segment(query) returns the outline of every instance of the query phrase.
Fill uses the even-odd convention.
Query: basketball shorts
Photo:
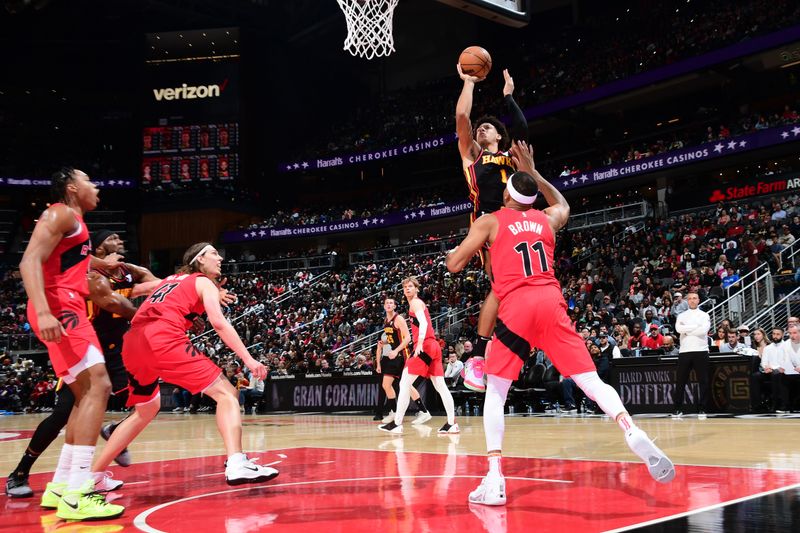
[[[597,371],[581,337],[573,328],[568,317],[566,304],[559,288],[555,286],[544,286],[518,289],[511,292],[501,300],[491,349],[486,358],[486,373],[511,380],[517,380],[521,369],[534,347],[542,349],[554,365],[565,378],[577,374]]]
[[[406,364],[409,374],[420,376],[426,378],[438,376],[443,378],[444,372],[441,348],[435,339],[424,340],[423,349],[419,356],[413,356],[408,359]]]
[[[64,379],[67,384],[74,382],[78,374],[91,366],[105,362],[100,351],[100,345],[94,329],[88,319],[86,306],[84,298],[76,292],[65,289],[58,288],[46,290],[46,298],[52,314],[60,321],[66,332],[58,343],[42,341],[47,348],[50,360],[57,376]],[[27,317],[32,329],[41,341],[41,336],[38,325],[38,316],[33,304],[29,299],[27,307]]]
[[[380,361],[381,367],[381,375],[390,376],[397,378],[399,378],[405,365],[406,358],[402,355],[399,355],[393,359],[386,356],[382,356]]]
[[[122,359],[128,373],[129,383],[128,387],[129,395],[127,402],[128,406],[145,403],[155,398],[159,392],[159,379],[187,390],[192,394],[203,392],[220,376],[222,370],[191,344],[185,336],[178,336],[173,332],[165,332],[158,323],[130,329],[123,337]]]
[[[122,340],[118,343],[114,343],[112,348],[107,343],[103,343],[104,348],[103,352],[106,362],[106,367],[112,386],[112,394],[117,395],[128,389],[128,374],[123,362],[122,353]]]

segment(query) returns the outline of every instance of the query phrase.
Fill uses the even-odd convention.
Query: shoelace
[[[106,505],[107,504],[105,495],[96,491],[88,493],[84,496],[88,498],[92,501],[102,505]]]

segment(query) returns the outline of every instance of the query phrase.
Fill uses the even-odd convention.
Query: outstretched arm
[[[524,141],[513,141],[511,149],[512,158],[518,170],[528,172],[535,180],[538,188],[549,205],[550,206],[543,211],[546,215],[554,233],[563,227],[567,223],[570,212],[570,206],[562,194],[535,169],[533,157],[533,148]]]
[[[527,141],[528,137],[528,124],[524,114],[516,102],[513,97],[513,92],[515,87],[513,79],[508,70],[504,68],[503,73],[505,81],[503,90],[504,100],[506,105],[507,111],[511,118],[511,125],[510,132],[512,140],[520,140]]]
[[[462,160],[466,164],[472,164],[480,153],[480,148],[473,138],[472,126],[470,118],[473,97],[474,85],[482,79],[464,74],[459,63],[457,67],[459,75],[464,82],[464,84],[456,106],[456,128],[458,139],[459,150]]]
[[[497,218],[492,214],[485,214],[477,219],[472,225],[468,234],[459,246],[450,251],[446,257],[445,262],[449,271],[454,273],[459,272],[468,264],[470,260],[490,238],[492,233],[493,229],[497,227]]]

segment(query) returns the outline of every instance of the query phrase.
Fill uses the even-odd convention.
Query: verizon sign
[[[160,102],[164,100],[170,101],[175,100],[201,99],[219,97],[224,90],[228,83],[227,79],[220,85],[215,84],[209,85],[190,86],[184,83],[181,86],[173,88],[167,88],[153,89],[153,95],[156,101]]]

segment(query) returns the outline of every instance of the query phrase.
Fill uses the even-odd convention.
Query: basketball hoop
[[[345,40],[343,49],[348,51],[354,56],[358,56],[369,60],[375,57],[389,56],[394,50],[394,45],[392,31],[393,12],[399,0],[337,0],[338,3],[346,18],[348,34]]]

